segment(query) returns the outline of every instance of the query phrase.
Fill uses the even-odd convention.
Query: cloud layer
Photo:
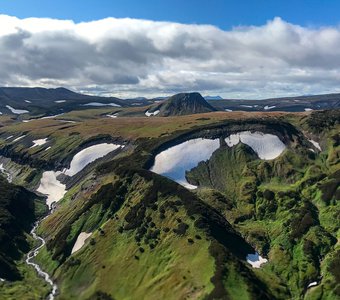
[[[238,27],[226,32],[211,25],[189,25],[166,22],[156,22],[144,20],[110,18],[97,21],[76,24],[72,21],[34,18],[26,19],[0,15],[0,86],[66,86],[80,91],[107,92],[120,96],[171,94],[180,91],[199,91],[205,94],[221,94],[228,97],[244,97],[259,98],[282,95],[335,92],[340,91],[340,27],[308,28],[288,23],[279,18],[269,21],[264,26]]]

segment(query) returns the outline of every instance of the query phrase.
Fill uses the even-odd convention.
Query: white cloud
[[[340,27],[309,28],[291,24],[277,18],[262,26],[237,27],[229,31],[224,31],[211,25],[189,25],[166,22],[156,22],[144,20],[109,18],[97,21],[78,23],[68,20],[41,19],[37,18],[21,19],[0,14],[0,85],[15,86],[64,86],[84,91],[109,91],[116,95],[155,95],[197,90],[205,94],[217,93],[230,97],[252,97],[257,98],[281,95],[319,93],[340,91]]]

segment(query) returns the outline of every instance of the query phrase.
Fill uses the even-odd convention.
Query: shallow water
[[[198,139],[192,139],[175,146],[169,148],[156,155],[154,164],[150,170],[158,174],[165,176],[190,189],[198,188],[197,187],[188,183],[185,177],[185,172],[197,166],[199,162],[209,159],[214,151],[220,147],[219,139],[206,139],[200,138]]]
[[[64,171],[65,175],[75,174],[85,167],[88,164],[96,159],[104,156],[110,152],[119,148],[122,145],[109,144],[103,143],[86,148],[75,155],[71,163],[70,169]],[[66,189],[66,185],[62,184],[56,177],[63,172],[45,171],[42,175],[41,181],[37,191],[48,196],[47,197],[46,204],[48,205],[51,213],[52,203],[57,202],[62,199],[67,191]],[[54,300],[57,290],[57,286],[51,279],[48,273],[44,272],[38,264],[33,262],[34,257],[36,257],[41,249],[45,244],[45,240],[36,234],[36,230],[40,222],[37,222],[31,232],[33,238],[41,242],[39,246],[28,253],[26,261],[27,264],[33,266],[41,277],[43,277],[46,282],[52,286],[52,290],[48,297],[49,300]],[[76,242],[72,250],[72,253],[80,249],[84,244],[86,240],[92,233],[81,233],[78,237]]]
[[[5,175],[8,182],[11,183],[13,179],[12,174],[11,176],[10,172],[7,171],[4,166],[2,162],[0,165],[0,173],[4,174]]]
[[[57,286],[52,280],[48,273],[44,272],[38,264],[33,262],[33,260],[38,254],[40,250],[45,244],[45,240],[41,237],[36,234],[36,230],[40,222],[36,222],[36,223],[31,231],[31,235],[35,240],[40,241],[40,245],[32,250],[27,254],[26,263],[29,265],[33,266],[37,272],[39,276],[43,277],[46,282],[52,287],[51,293],[48,295],[47,299],[52,300],[54,299],[57,291]]]

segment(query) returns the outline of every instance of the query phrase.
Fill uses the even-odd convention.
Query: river
[[[41,221],[37,221],[31,231],[31,234],[34,239],[40,242],[40,245],[33,249],[27,254],[26,263],[29,265],[33,266],[36,270],[39,276],[43,277],[46,282],[52,287],[52,289],[47,298],[49,300],[54,300],[55,296],[57,292],[57,286],[52,280],[49,274],[43,271],[39,265],[37,263],[33,262],[34,258],[38,255],[40,249],[46,244],[45,240],[41,237],[37,235],[36,231],[40,223],[43,219]],[[44,219],[47,218],[46,216]]]

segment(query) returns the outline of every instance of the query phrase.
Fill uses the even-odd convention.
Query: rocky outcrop
[[[160,112],[156,115],[165,117],[195,114],[216,111],[216,109],[211,106],[199,93],[195,92],[196,93],[180,93],[173,96],[164,102],[154,107],[147,112],[151,113],[155,111],[159,111]]]

